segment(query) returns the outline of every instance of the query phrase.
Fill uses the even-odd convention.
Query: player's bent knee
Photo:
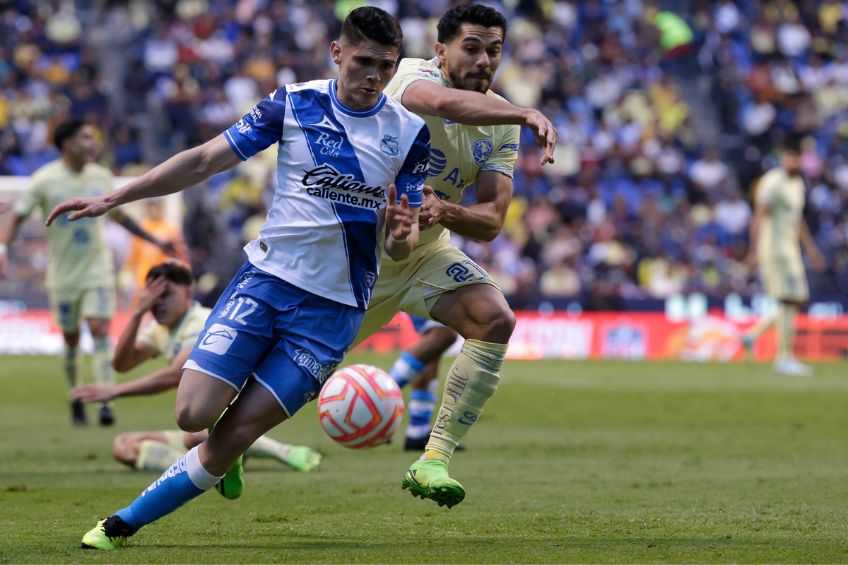
[[[498,309],[483,323],[483,340],[496,343],[507,343],[514,330],[516,322],[516,318],[512,310],[507,307]]]
[[[214,424],[220,414],[210,414],[196,406],[189,403],[178,403],[175,412],[176,421],[180,429],[186,432],[199,432],[209,428]]]

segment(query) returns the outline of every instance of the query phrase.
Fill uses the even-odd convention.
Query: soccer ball
[[[388,442],[399,427],[403,418],[404,408],[402,394],[397,384],[387,373],[377,367],[361,364],[357,364],[342,368],[327,379],[318,397],[318,406],[320,423],[329,436],[338,443],[349,448],[373,447]]]

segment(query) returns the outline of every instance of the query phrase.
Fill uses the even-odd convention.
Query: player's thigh
[[[52,291],[48,294],[55,323],[65,335],[75,334],[79,332],[81,317],[81,302],[83,291]]]
[[[181,428],[190,432],[197,432],[211,425],[240,390],[278,340],[273,330],[278,311],[267,295],[268,287],[274,288],[280,281],[246,263],[235,276],[212,310],[185,365],[177,396],[177,417]],[[281,288],[280,303],[284,299]]]
[[[514,326],[514,317],[502,293],[492,278],[485,271],[458,249],[452,246],[445,246],[431,257],[419,270],[418,294],[409,293],[412,303],[402,305],[406,311],[418,315],[422,305],[426,310],[425,315],[448,326],[467,338],[504,341],[508,339]]]
[[[100,287],[86,289],[82,292],[80,302],[80,316],[85,319],[94,321],[92,326],[90,323],[90,328],[95,337],[107,334],[109,322],[114,316],[116,307],[116,294],[115,289],[111,286],[102,286]]]
[[[180,428],[188,432],[198,432],[213,425],[218,418],[236,396],[240,390],[227,380],[211,375],[207,372],[191,369],[184,369],[178,386],[176,402],[176,420]]]

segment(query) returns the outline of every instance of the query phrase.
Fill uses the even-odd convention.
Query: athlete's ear
[[[435,50],[437,58],[439,62],[440,67],[443,67],[446,57],[447,46],[443,43],[439,42],[435,42]]]
[[[341,46],[338,41],[332,41],[330,45],[331,56],[334,63],[338,65],[340,64]]]

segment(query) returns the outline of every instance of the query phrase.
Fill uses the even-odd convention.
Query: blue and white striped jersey
[[[422,205],[422,188],[427,173],[430,147],[428,130],[423,120],[384,94],[370,110],[357,110],[344,106],[335,95],[336,80],[318,80],[280,87],[261,101],[247,114],[223,133],[240,159],[246,159],[274,143],[278,143],[277,185],[272,204],[258,238],[245,246],[249,261],[257,267],[309,292],[349,305],[366,308],[379,272],[379,260],[384,240],[384,216],[389,184],[395,182],[399,196],[406,193],[413,208]]]

